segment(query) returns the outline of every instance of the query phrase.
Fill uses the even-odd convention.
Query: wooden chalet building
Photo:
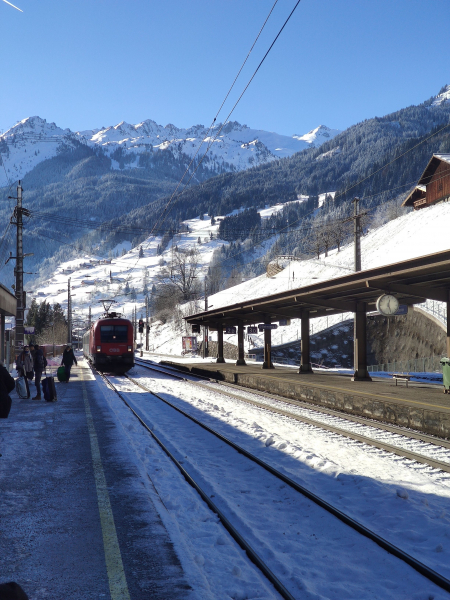
[[[450,154],[433,154],[418,183],[405,200],[401,206],[412,206],[414,210],[421,209],[439,202],[450,200]]]

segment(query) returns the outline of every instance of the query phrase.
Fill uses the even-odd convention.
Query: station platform
[[[181,565],[148,490],[149,483],[130,459],[119,425],[99,384],[85,362],[79,359],[79,366],[72,369],[72,377],[69,383],[56,383],[58,400],[52,403],[32,399],[24,400],[11,393],[13,404],[8,419],[0,420],[0,520],[0,582],[15,581],[21,585],[31,600],[85,600],[89,599],[140,600],[147,598],[163,600],[185,598],[189,590]]]
[[[162,364],[173,365],[182,370],[209,377],[214,379],[273,394],[393,424],[444,438],[450,438],[450,395],[444,394],[442,385],[410,383],[407,388],[404,382],[396,386],[394,381],[379,378],[368,381],[351,381],[351,377],[321,372],[315,372],[311,374],[299,374],[296,369],[284,367],[262,370],[261,364],[249,363],[245,366],[237,366],[233,363],[197,362],[170,361],[162,360]]]

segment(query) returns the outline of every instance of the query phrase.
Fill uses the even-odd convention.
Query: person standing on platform
[[[28,346],[24,346],[23,350],[18,356],[16,362],[16,369],[20,378],[21,375],[29,379],[33,379],[33,360]]]
[[[66,383],[68,383],[70,378],[70,372],[74,362],[77,366],[77,361],[72,348],[70,344],[68,344],[63,352],[61,365],[64,365],[65,369],[66,377]]]
[[[35,378],[36,392],[36,396],[32,398],[37,400],[41,399],[41,388],[40,384],[43,372],[47,364],[47,362],[42,349],[38,346],[35,347],[34,364]]]
[[[8,416],[11,408],[12,401],[9,395],[15,388],[15,380],[9,373],[3,364],[0,361],[0,418],[5,420]],[[2,455],[0,453],[0,458]]]

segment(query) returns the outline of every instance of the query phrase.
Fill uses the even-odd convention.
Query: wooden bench
[[[406,387],[408,387],[408,383],[410,380],[412,376],[412,375],[405,374],[399,373],[394,373],[390,374],[395,381],[395,385],[397,386],[398,381],[403,381],[406,383]]]

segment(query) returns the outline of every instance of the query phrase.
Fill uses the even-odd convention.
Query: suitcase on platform
[[[46,376],[42,381],[42,385],[44,396],[45,401],[49,402],[53,402],[57,400],[56,390],[54,382],[54,377],[50,376]]]
[[[66,380],[66,371],[64,366],[60,366],[57,370],[57,377],[59,382],[65,382]]]

